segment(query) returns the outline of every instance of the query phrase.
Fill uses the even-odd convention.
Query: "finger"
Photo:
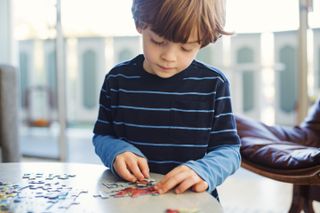
[[[180,173],[178,173],[172,176],[164,182],[163,182],[160,184],[159,185],[158,189],[157,189],[160,194],[166,193],[168,191],[172,189],[182,182],[186,177],[186,173],[184,172]]]
[[[165,192],[162,191],[163,186],[169,179],[176,175],[180,173],[180,167],[176,167],[164,176],[163,177],[154,187],[160,194]]]
[[[126,163],[125,165],[125,161],[119,160],[115,163],[114,167],[119,176],[128,181],[134,182],[136,181],[136,177],[130,173],[130,172],[127,168]]]
[[[149,172],[149,167],[146,159],[144,158],[138,160],[138,165],[141,171],[145,178],[149,178],[150,177]]]
[[[168,181],[169,179],[178,174],[181,172],[180,169],[180,167],[177,167],[175,168],[168,173],[160,180],[158,184],[160,185]]]
[[[185,191],[194,185],[198,182],[200,181],[198,177],[197,176],[193,176],[191,175],[185,179],[176,187],[175,191],[177,194],[185,192]]]
[[[208,186],[207,182],[206,182],[202,180],[202,181],[199,182],[192,187],[192,190],[196,192],[203,192],[207,190]]]
[[[134,160],[131,160],[126,162],[127,164],[127,166],[131,173],[139,180],[143,180],[144,178],[144,176],[140,170],[139,165],[138,167],[138,162]]]

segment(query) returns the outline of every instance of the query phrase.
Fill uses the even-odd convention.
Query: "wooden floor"
[[[221,203],[226,213],[286,213],[288,210],[290,205],[292,193],[292,185],[275,181],[259,176],[241,168],[233,175],[228,178],[218,189]],[[44,133],[26,131],[29,133],[27,134],[22,134],[21,140],[21,145],[22,153],[30,157],[23,157],[22,161],[57,161],[54,159],[48,159],[47,157],[56,156],[58,148],[57,149],[56,138],[54,134],[48,137],[48,132]],[[79,131],[67,131],[68,149],[68,161],[71,162],[92,163],[101,164],[99,158],[95,155],[91,139],[91,131],[86,132],[86,131],[81,130]],[[314,202],[315,213],[320,213],[320,202]],[[46,158],[37,158],[39,157],[44,157]]]

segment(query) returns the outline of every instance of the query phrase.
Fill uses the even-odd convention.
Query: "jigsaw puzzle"
[[[63,209],[69,209],[73,205],[78,205],[77,199],[81,194],[88,193],[88,191],[84,190],[75,189],[69,186],[65,181],[71,178],[75,177],[75,175],[62,174],[63,175],[53,174],[43,174],[41,173],[33,174],[24,174],[22,178],[22,182],[19,184],[13,184],[0,181],[0,212],[57,212]]]
[[[134,182],[136,183],[126,182],[105,183],[102,183],[103,186],[105,186],[105,190],[99,191],[99,193],[95,195],[92,196],[97,197],[104,199],[115,198],[130,197],[135,198],[144,195],[159,195],[159,194],[156,189],[155,191],[154,184],[155,186],[155,180],[151,179],[143,179],[145,180]]]
[[[80,203],[78,198],[84,194],[89,194],[88,190],[82,190],[70,186],[70,179],[74,178],[76,175],[64,174],[54,174],[32,173],[27,173],[22,175],[22,180],[19,184],[2,182],[0,178],[0,212],[6,213],[17,212],[40,212],[44,213],[57,212],[65,212],[75,205],[79,205]],[[96,194],[93,194],[93,198],[108,199],[112,198],[114,199],[127,197],[136,198],[140,196],[147,195],[155,196],[160,194],[154,188],[156,181],[152,179],[143,179],[145,180],[134,182],[136,183],[129,182],[115,181],[101,182],[102,187],[99,187],[100,191]],[[197,209],[166,209],[165,213],[194,213],[199,212]],[[92,197],[92,195],[86,198]]]

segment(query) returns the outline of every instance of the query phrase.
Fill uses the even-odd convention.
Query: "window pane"
[[[83,63],[82,68],[83,66],[82,73],[82,77],[83,75],[82,82],[82,90],[83,104],[87,109],[91,109],[95,107],[97,103],[96,102],[96,81],[96,71],[97,73],[96,66],[97,61],[96,59],[96,55],[94,51],[90,50],[88,50],[83,54],[83,58],[82,59]]]
[[[282,110],[289,113],[295,110],[297,94],[297,76],[296,51],[293,47],[289,46],[284,46],[280,51],[280,62],[284,64],[285,67],[283,71],[281,71],[279,76],[280,80],[280,106]]]
[[[254,103],[255,99],[254,90],[255,92],[254,83],[254,71],[250,70],[241,70],[242,74],[242,98],[243,96],[242,104],[242,108],[245,113],[254,109]],[[240,64],[253,64],[254,61],[253,50],[247,47],[246,47],[239,49],[239,50],[237,54],[237,63]]]
[[[24,95],[28,86],[28,75],[29,69],[28,71],[29,63],[29,58],[27,54],[23,52],[21,52],[19,57],[20,61],[19,68],[20,66],[20,94],[22,99],[21,100],[22,105],[24,105],[25,100],[24,99],[25,96]]]

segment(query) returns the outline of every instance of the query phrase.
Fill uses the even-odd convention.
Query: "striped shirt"
[[[185,164],[193,169],[205,180],[209,183],[209,188],[214,189],[217,183],[210,185],[210,176],[214,173],[224,173],[222,180],[214,182],[221,182],[239,168],[239,147],[240,141],[236,131],[236,126],[231,106],[228,80],[219,70],[194,60],[188,68],[172,77],[164,79],[146,72],[143,68],[144,55],[140,55],[135,58],[116,66],[107,74],[100,93],[100,105],[98,118],[95,124],[94,131],[95,136],[93,140],[97,153],[105,165],[111,168],[116,154],[129,150],[148,159],[150,171],[163,174],[168,172],[178,165]],[[224,166],[219,164],[219,154],[223,161]],[[216,164],[208,168],[211,164]],[[227,169],[221,167],[229,167]]]

